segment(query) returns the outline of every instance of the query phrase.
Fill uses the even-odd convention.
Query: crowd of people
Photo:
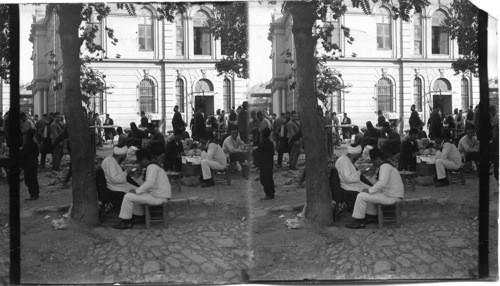
[[[300,120],[297,111],[283,112],[277,117],[261,110],[251,110],[247,101],[229,111],[217,110],[215,115],[206,115],[202,105],[198,105],[189,124],[191,135],[187,130],[188,125],[176,105],[173,110],[172,129],[167,136],[160,132],[158,124],[149,120],[142,111],[139,126],[133,121],[127,129],[116,125],[107,113],[103,124],[98,113],[86,113],[94,149],[110,139],[113,146],[113,153],[103,161],[100,167],[106,182],[107,191],[121,193],[114,206],[120,205],[121,222],[116,228],[129,228],[136,221],[141,220],[142,210],[136,206],[143,204],[161,204],[170,198],[171,190],[167,172],[181,172],[182,156],[189,155],[201,156],[201,187],[210,187],[214,185],[212,171],[228,170],[228,166],[245,168],[252,162],[258,170],[265,195],[262,200],[274,199],[275,193],[273,175],[274,168],[283,168],[283,155],[288,152],[288,170],[297,170],[297,162],[304,145]],[[351,120],[345,112],[340,122],[336,113],[324,112],[318,108],[324,124],[328,147],[338,146],[343,138],[348,145],[347,154],[339,157],[330,172],[330,185],[332,197],[336,204],[335,211],[336,216],[345,209],[352,209],[354,221],[347,227],[362,228],[375,218],[374,203],[391,204],[404,197],[399,170],[416,171],[417,155],[435,155],[436,187],[449,185],[446,170],[455,170],[465,165],[475,166],[479,164],[479,149],[482,144],[490,144],[494,167],[494,176],[498,181],[498,113],[495,107],[490,107],[491,123],[490,142],[480,142],[476,136],[479,124],[478,107],[473,111],[471,107],[464,116],[461,110],[456,109],[452,115],[444,116],[439,107],[434,108],[427,122],[428,138],[418,112],[412,104],[407,135],[401,136],[379,110],[375,127],[370,120],[362,127],[351,124]],[[37,177],[37,168],[45,169],[47,154],[52,154],[52,170],[60,172],[62,155],[70,149],[67,126],[61,113],[56,112],[33,118],[26,113],[20,113],[22,141],[21,155],[24,177],[30,196],[27,200],[37,200],[40,192]],[[9,118],[6,112],[0,134],[0,167],[8,171],[8,151],[12,140],[5,131]],[[367,160],[378,170],[377,183],[371,183],[354,164],[361,158]],[[140,186],[129,176],[135,171],[121,167],[125,158],[131,157],[144,171],[143,182]],[[65,178],[64,185],[71,178],[71,167]],[[253,161],[248,157],[250,150]]]

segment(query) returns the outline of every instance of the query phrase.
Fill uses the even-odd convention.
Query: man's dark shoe
[[[31,196],[28,198],[24,200],[27,201],[38,200],[39,198],[39,196]]]
[[[365,224],[364,220],[357,219],[355,220],[350,224],[346,225],[347,228],[356,229],[360,229],[365,228],[366,225]]]
[[[133,215],[133,220],[134,224],[145,224],[145,216]]]
[[[365,217],[365,224],[378,223],[378,216],[376,215],[368,215],[368,213]]]
[[[202,182],[201,187],[205,188],[206,187],[210,187],[215,185],[214,181],[212,180],[214,179],[210,179],[208,180],[204,180],[206,181]]]
[[[436,181],[435,187],[443,187],[449,185],[449,181],[446,179],[441,179],[440,181],[439,179],[437,183]]]
[[[266,197],[259,199],[262,200],[269,200],[274,199],[274,196],[266,196]]]
[[[118,229],[129,229],[133,227],[133,221],[132,219],[128,220],[125,220],[123,218],[119,224],[113,226],[113,228]]]

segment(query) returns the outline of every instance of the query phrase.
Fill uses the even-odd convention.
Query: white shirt
[[[105,158],[101,164],[101,168],[103,169],[106,179],[106,184],[108,189],[112,191],[118,191],[127,193],[131,189],[135,189],[135,186],[127,182],[127,174],[121,167],[113,156],[114,155],[110,155]]]
[[[235,141],[232,137],[233,136],[229,136],[224,140],[222,150],[227,154],[241,152],[241,148],[244,146],[244,142],[241,140],[239,136],[238,136]]]
[[[140,187],[136,189],[136,193],[139,194],[144,193],[148,193],[157,198],[171,198],[171,186],[169,182],[168,177],[164,170],[156,164],[149,164],[146,169],[146,178],[144,182]]]
[[[458,144],[458,148],[459,152],[463,155],[465,155],[465,153],[474,152],[480,151],[479,150],[479,142],[475,136],[474,135],[472,139],[469,139],[467,135],[464,135],[460,140]]]
[[[350,159],[345,155],[343,155],[336,160],[335,167],[338,171],[340,182],[341,188],[345,190],[356,191],[360,192],[364,189],[368,189],[370,187],[364,183],[360,181],[360,177],[361,173],[352,163]]]
[[[378,176],[378,181],[371,187],[368,190],[370,194],[381,193],[388,197],[395,198],[404,198],[404,186],[400,175],[397,169],[387,163],[385,163],[380,166]]]
[[[203,159],[211,160],[217,162],[223,166],[225,167],[227,163],[227,158],[222,148],[217,144],[213,142],[209,144],[206,154],[202,154]]]
[[[442,151],[440,153],[439,150],[436,154],[436,158],[445,160],[450,161],[454,163],[459,166],[462,165],[462,158],[460,153],[455,145],[449,142],[445,142],[443,145]]]

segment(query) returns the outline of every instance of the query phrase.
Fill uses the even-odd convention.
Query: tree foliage
[[[8,44],[10,39],[9,18],[10,18],[9,5],[4,4],[0,4],[0,19],[2,27],[0,31],[0,78],[6,80],[8,83],[10,76],[9,72],[11,63],[10,56],[9,46]]]
[[[452,39],[456,39],[458,43],[459,49],[462,55],[457,59],[452,62],[452,67],[455,71],[455,74],[470,72],[473,76],[478,76],[478,20],[479,9],[468,0],[459,0],[451,2],[451,16],[445,21],[445,25],[448,27]]]
[[[217,62],[215,66],[220,75],[224,73],[233,73],[242,78],[248,78],[248,48],[247,33],[248,23],[247,10],[248,4],[244,2],[235,2],[231,3],[214,3],[214,15],[208,21],[207,25],[216,40],[221,39],[221,49],[225,55],[221,61]]]

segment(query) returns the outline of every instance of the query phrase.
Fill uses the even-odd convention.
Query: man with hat
[[[120,165],[125,159],[127,155],[128,148],[125,146],[121,148],[117,147],[113,147],[113,154],[105,158],[101,164],[101,168],[103,169],[106,179],[106,186],[108,190],[119,192],[127,193],[131,189],[136,187],[127,181],[127,176],[132,171],[128,169],[124,171]]]
[[[338,172],[342,189],[349,191],[354,191],[361,192],[362,190],[370,187],[368,184],[369,182],[353,164],[361,157],[362,149],[360,145],[355,147],[349,146],[348,145],[347,154],[340,157],[336,160],[335,167]]]

